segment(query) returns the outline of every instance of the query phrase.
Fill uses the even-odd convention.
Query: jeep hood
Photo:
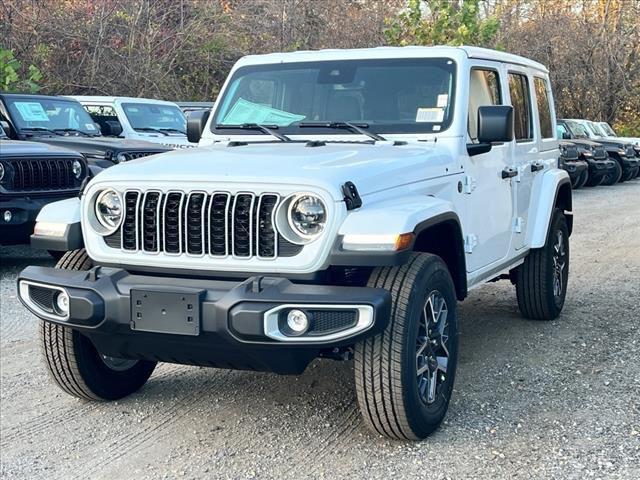
[[[114,152],[115,154],[126,151],[133,151],[164,152],[170,150],[170,147],[166,147],[155,143],[138,140],[132,140],[109,137],[83,137],[69,135],[71,136],[48,137],[40,136],[33,138],[33,140],[74,150],[89,155],[98,155],[102,156],[109,151]]]
[[[224,144],[185,150],[179,150],[127,162],[106,170],[96,177],[96,182],[107,182],[134,181],[142,184],[145,180],[172,183],[178,182],[240,183],[297,185],[303,190],[307,187],[320,187],[331,193],[337,201],[342,199],[341,186],[348,181],[354,182],[361,196],[431,178],[450,175],[451,154],[445,146],[427,142],[423,145],[411,145],[395,146],[388,144],[328,144],[319,146],[308,146],[304,143],[268,143],[231,146]]]

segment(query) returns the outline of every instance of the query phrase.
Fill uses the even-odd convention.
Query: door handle
[[[544,169],[544,164],[535,162],[537,163],[531,163],[531,172],[534,173],[536,172]]]
[[[501,175],[502,179],[512,178],[517,176],[519,172],[515,169],[511,168],[506,168],[502,170]]]

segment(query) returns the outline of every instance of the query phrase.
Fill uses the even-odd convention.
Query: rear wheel
[[[524,263],[518,267],[516,274],[516,289],[519,308],[522,314],[527,318],[539,320],[552,320],[558,317],[563,307],[566,295],[569,269],[569,237],[566,219],[561,209],[555,209],[550,225],[545,246],[541,248],[531,250],[525,259]]]
[[[141,388],[148,379],[155,368],[156,362],[118,358],[104,355],[98,352],[88,337],[76,330],[50,322],[42,321],[40,326],[41,348],[47,369],[53,379],[63,391],[79,398],[90,400],[114,400],[125,397]],[[89,270],[93,263],[84,250],[84,249],[67,252],[55,267],[67,270]]]
[[[611,171],[606,175],[604,177],[601,184],[609,186],[614,185],[620,181],[622,177],[623,173],[622,168],[618,162],[614,160],[615,169]]]
[[[357,344],[355,350],[355,368],[357,396],[361,412],[367,425],[374,431],[390,438],[415,440],[424,438],[438,428],[445,416],[452,393],[457,361],[458,343],[456,297],[452,279],[445,263],[439,257],[429,254],[414,254],[408,263],[400,267],[386,267],[373,270],[368,286],[387,289],[392,293],[392,309],[389,323],[384,331]]]

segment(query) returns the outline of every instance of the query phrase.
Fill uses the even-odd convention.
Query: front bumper
[[[588,165],[589,171],[589,177],[596,180],[605,176],[606,175],[615,171],[615,160],[608,158],[606,159],[587,159],[586,161]]]
[[[87,272],[31,266],[23,270],[17,279],[21,302],[33,313],[42,319],[71,327],[86,334],[102,354],[116,357],[142,359],[227,368],[293,373],[302,373],[308,363],[323,352],[349,345],[360,339],[373,335],[386,327],[390,313],[391,298],[388,291],[374,288],[295,284],[284,278],[266,277],[253,277],[241,282],[187,278],[177,278],[131,274],[122,269],[97,267]],[[280,314],[294,308],[305,310],[312,319],[312,326],[305,335],[291,336],[283,333]],[[69,314],[66,318],[44,309],[41,290],[31,290],[32,286],[57,291],[63,290],[69,295]],[[178,315],[169,320],[162,317],[167,310],[173,316],[176,295],[195,300],[190,318]],[[156,304],[146,306],[144,325],[136,321],[137,310],[146,291]],[[322,318],[323,331],[314,330]],[[348,323],[340,323],[339,318],[346,318],[349,311]]]
[[[37,215],[46,204],[66,198],[70,196],[38,197],[14,197],[2,194],[0,200],[0,244],[9,245],[25,243],[29,243],[29,238],[33,231]],[[5,221],[5,212],[9,211],[10,221]]]

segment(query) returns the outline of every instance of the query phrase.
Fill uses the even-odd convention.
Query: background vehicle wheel
[[[585,169],[580,176],[577,185],[577,189],[581,188],[585,186],[589,178],[589,176],[588,169]]]
[[[611,172],[603,177],[602,184],[609,186],[617,184],[621,179],[623,173],[622,168],[618,162],[614,161],[615,166],[615,170]]]
[[[389,438],[414,440],[425,438],[440,425],[447,411],[454,383],[458,350],[457,309],[454,285],[446,265],[439,257],[429,254],[414,254],[408,263],[403,266],[376,268],[371,275],[368,286],[388,289],[393,297],[390,322],[384,331],[357,344],[355,350],[356,391],[361,412],[367,425],[374,431]]]
[[[586,183],[586,186],[591,187],[595,187],[601,185],[604,180],[606,177],[599,176],[593,177],[594,176],[589,176]]]
[[[624,177],[624,181],[629,181],[633,179],[637,176],[638,172],[638,167],[635,167],[628,170],[627,171]]]
[[[138,390],[149,378],[157,363],[143,360],[131,360],[104,356],[99,353],[88,338],[78,331],[70,328],[41,320],[40,329],[41,341],[40,343],[46,365],[51,376],[61,389],[67,393],[82,399],[93,400],[115,400],[126,396]],[[67,252],[58,263],[56,268],[71,270],[89,270],[93,264],[84,249]]]
[[[638,178],[638,177],[640,174],[640,166],[638,166],[637,168],[636,166],[635,172],[632,178],[633,179]]]
[[[516,289],[519,308],[524,317],[539,320],[552,320],[558,317],[563,307],[566,295],[569,267],[569,247],[567,221],[561,209],[555,209],[549,229],[545,246],[538,249],[532,249],[527,256],[523,264],[518,267],[516,275]]]

